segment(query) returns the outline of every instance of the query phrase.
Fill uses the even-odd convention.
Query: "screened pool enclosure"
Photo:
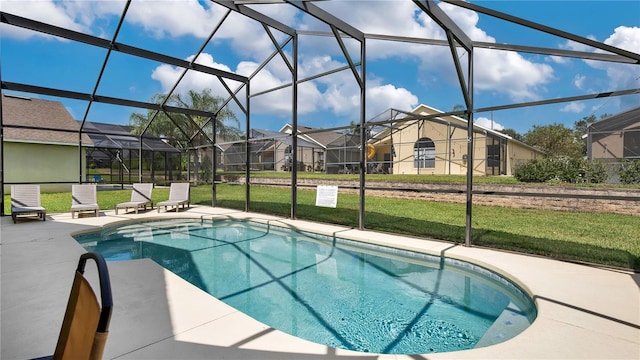
[[[299,172],[309,172],[335,175],[358,174],[357,189],[359,198],[358,227],[365,229],[367,179],[373,174],[398,174],[402,165],[424,174],[444,162],[443,169],[455,169],[466,176],[466,245],[471,243],[474,170],[489,175],[505,174],[507,156],[499,133],[475,124],[477,118],[509,117],[517,111],[541,109],[570,103],[597,107],[603,99],[619,99],[638,104],[640,54],[592,39],[588,33],[578,34],[494,9],[491,2],[444,0],[383,1],[243,0],[230,1],[156,2],[129,0],[113,2],[93,2],[80,10],[71,3],[55,8],[61,12],[75,10],[76,23],[64,23],[11,1],[4,1],[1,11],[2,41],[1,93],[62,102],[77,122],[76,128],[62,130],[51,127],[46,118],[36,124],[9,123],[3,106],[1,132],[11,129],[73,133],[77,137],[73,158],[78,170],[71,180],[59,180],[56,173],[36,183],[77,183],[99,181],[121,184],[150,181],[162,186],[177,180],[209,185],[214,205],[221,181],[230,174],[245,187],[244,211],[252,209],[252,176],[259,172],[287,172],[290,189],[290,217],[297,218]],[[558,98],[541,91],[535,96],[506,97],[498,95],[505,83],[480,75],[486,66],[500,61],[500,74],[516,72],[523,61],[544,69],[541,57],[611,66],[626,74],[628,81],[611,81],[604,90],[575,90],[574,95]],[[446,116],[460,120],[441,142],[431,133],[400,139],[399,132],[407,121],[447,123]],[[528,32],[532,37],[496,39],[476,34],[466,21],[472,17],[481,24],[501,23]],[[3,186],[33,182],[33,177],[13,178],[8,175],[20,173],[10,139],[3,137],[0,179]],[[399,101],[393,96],[379,96],[382,90],[400,89],[389,84],[406,82],[408,76],[429,91],[419,100]],[[443,110],[436,113],[411,113],[412,106],[434,102],[442,92],[450,95]],[[556,43],[577,43],[581,46],[540,47],[537,36],[556,39]],[[73,76],[80,63],[89,67],[91,76]],[[56,52],[42,53],[37,41],[56,46]],[[391,64],[394,75],[382,80],[377,74]],[[492,135],[490,144],[477,147],[478,136]],[[532,116],[520,120],[532,126],[543,120]],[[141,79],[155,79],[155,85],[144,87]],[[414,96],[407,91],[392,94],[401,98]],[[537,6],[553,8],[553,2],[536,2]],[[401,148],[409,149],[407,158],[398,158]],[[155,21],[144,24],[144,14],[151,14]],[[541,89],[534,87],[522,85],[524,93]],[[69,55],[82,51],[82,59]],[[410,64],[418,65],[414,71],[407,70]],[[332,108],[331,116],[320,112]]]

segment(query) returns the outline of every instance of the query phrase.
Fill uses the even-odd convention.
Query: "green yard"
[[[485,206],[474,206],[472,241],[474,245],[515,251],[574,261],[579,261],[640,270],[640,216],[566,212],[520,209]],[[365,222],[367,229],[443,240],[458,243],[464,243],[465,223],[465,206],[461,204],[440,203],[427,201],[368,197],[365,202]],[[301,189],[298,193],[298,218],[353,227],[358,227],[358,195],[340,194],[337,208],[315,207],[315,191]],[[286,188],[272,188],[253,186],[251,190],[251,211],[286,217],[290,215],[290,190]],[[219,184],[217,188],[217,206],[244,210],[244,185]],[[71,193],[42,193],[42,203],[49,214],[70,211]],[[101,209],[113,209],[117,203],[129,201],[130,190],[98,191],[98,201]],[[191,194],[192,204],[212,205],[211,185],[192,187]],[[156,188],[153,192],[154,203],[168,198],[168,188]],[[10,213],[10,200],[8,194],[5,198],[5,214]]]

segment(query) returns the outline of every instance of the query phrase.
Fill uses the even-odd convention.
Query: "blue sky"
[[[477,108],[619,90],[640,88],[640,66],[596,62],[534,54],[490,51],[478,49],[474,57],[475,103]],[[446,112],[463,103],[448,48],[439,46],[367,40],[367,119],[391,108],[409,111],[422,103]],[[0,29],[1,80],[88,93],[92,92],[107,51],[1,24]],[[580,1],[478,0],[473,3],[637,53],[640,49],[640,2],[635,0]],[[224,12],[225,8],[209,2],[192,0],[133,0],[117,41],[182,59],[192,59]],[[332,0],[315,3],[365,33],[443,39],[443,32],[410,1],[393,0],[347,1]],[[2,11],[111,39],[126,2],[119,0],[76,1],[27,0],[0,0]],[[243,75],[250,75],[275,49],[260,24],[241,15],[232,13],[196,62]],[[344,71],[301,84],[299,88],[298,118],[301,125],[326,128],[346,125],[359,119],[359,90],[351,72]],[[575,121],[591,115],[614,114],[640,105],[640,94],[477,114],[476,121],[490,128],[512,128],[523,134],[534,126],[561,122],[570,128]],[[169,91],[181,73],[181,69],[113,52],[97,91],[99,95],[146,101],[154,94]],[[591,48],[444,3],[438,4],[473,40],[593,52]],[[303,78],[344,66],[346,61],[332,37],[301,36],[298,71]],[[291,91],[287,89],[251,98],[252,127],[276,130],[291,120]],[[296,29],[328,31],[327,27],[286,4],[251,6]],[[276,57],[251,82],[252,94],[292,81],[284,62]],[[131,112],[141,110],[98,104],[93,104],[86,120],[127,124]],[[207,75],[188,73],[176,91],[209,88],[224,98],[228,96],[217,79]],[[75,118],[82,119],[88,106],[83,102],[56,98],[64,103]],[[353,59],[360,60],[355,42],[346,40]],[[290,56],[291,49],[289,45],[284,51]],[[275,31],[278,40],[284,38]]]

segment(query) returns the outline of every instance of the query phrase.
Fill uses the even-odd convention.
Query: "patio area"
[[[381,355],[340,350],[302,340],[269,327],[230,307],[147,259],[109,263],[114,305],[104,359],[340,359],[353,358],[390,359],[640,359],[640,274],[573,264],[542,258],[484,249],[455,246],[449,243],[363,231],[332,225],[285,219],[221,208],[194,206],[183,212],[158,213],[154,210],[139,214],[115,214],[113,210],[103,210],[98,217],[71,218],[70,213],[50,214],[46,221],[23,221],[13,224],[10,217],[1,218],[0,248],[1,262],[1,359],[28,359],[53,354],[78,258],[85,251],[70,235],[118,221],[173,217],[229,216],[242,218],[277,219],[303,230],[330,235],[339,232],[340,237],[461,259],[484,266],[509,277],[532,295],[538,307],[538,317],[530,327],[517,337],[497,345],[458,352],[421,355]],[[95,282],[94,266],[87,266],[87,274]]]

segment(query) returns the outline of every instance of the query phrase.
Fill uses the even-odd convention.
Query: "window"
[[[435,145],[433,141],[429,138],[421,138],[414,144],[414,168],[435,168]]]
[[[506,160],[504,155],[506,146],[506,140],[495,136],[487,135],[487,152],[486,171],[486,175],[496,175],[505,174],[506,164],[505,162]]]
[[[624,132],[624,138],[623,143],[624,148],[623,155],[624,158],[640,158],[640,127],[636,128],[628,129]]]
[[[289,145],[285,148],[284,153],[284,163],[281,168],[285,171],[291,171],[292,163],[293,163],[292,158],[292,147],[293,146]]]

